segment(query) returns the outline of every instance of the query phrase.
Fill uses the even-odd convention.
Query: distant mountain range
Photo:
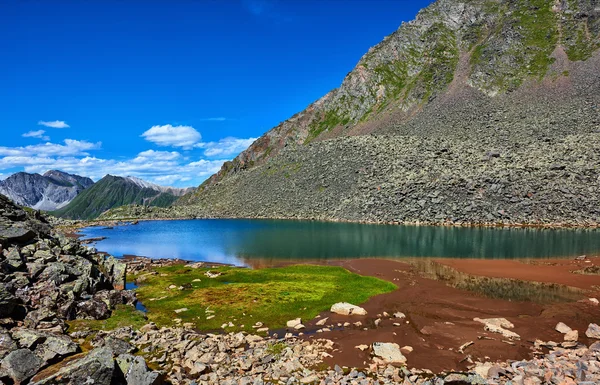
[[[16,203],[20,205],[51,212],[56,216],[73,219],[94,219],[106,210],[124,205],[134,204],[161,207],[167,207],[180,197],[195,190],[194,188],[178,188],[161,186],[132,176],[124,177],[108,175],[95,183],[89,178],[70,174],[56,170],[51,170],[41,175],[22,172],[17,173],[0,182],[0,193],[6,196]]]
[[[95,183],[89,178],[70,174],[56,170],[51,170],[42,175],[20,172],[12,175],[4,180],[0,181],[0,193],[8,197],[17,204],[41,210],[55,210],[64,207],[74,199],[81,192]]]
[[[56,216],[71,219],[94,219],[107,210],[125,205],[133,204],[162,207],[168,207],[180,197],[195,190],[191,188],[181,188],[166,187],[147,182],[135,177],[123,177],[108,175],[106,176],[81,193],[66,206],[52,213]]]

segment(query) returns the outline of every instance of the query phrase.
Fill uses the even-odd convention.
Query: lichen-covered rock
[[[12,352],[5,357],[4,358],[0,366],[0,378],[4,376],[9,377],[16,385],[24,383],[38,372],[42,365],[42,360],[29,349],[19,349]]]
[[[37,374],[31,381],[32,385],[63,385],[81,384],[110,385],[112,380],[115,367],[112,350],[105,348],[99,348],[93,350],[82,357],[78,359],[71,361],[65,365],[60,365],[60,369],[47,372],[43,371]]]

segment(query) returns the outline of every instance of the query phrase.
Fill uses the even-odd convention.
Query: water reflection
[[[490,298],[518,301],[534,302],[544,304],[548,303],[577,301],[583,297],[585,291],[564,285],[533,282],[504,278],[495,278],[475,276],[460,272],[450,267],[431,260],[424,259],[422,260],[408,260],[423,277],[441,281],[452,287],[464,290],[472,291]]]
[[[377,225],[349,223],[333,223],[302,221],[261,220],[183,220],[179,221],[155,221],[141,222],[137,225],[122,226],[109,230],[96,227],[83,230],[85,237],[108,237],[95,245],[98,249],[119,256],[126,254],[141,255],[156,258],[178,258],[191,260],[250,265],[249,261],[258,259],[263,263],[279,263],[286,260],[320,260],[386,256],[391,257],[436,257],[501,259],[508,258],[541,258],[599,253],[600,249],[600,233],[595,230],[555,230],[500,228],[460,228],[413,226]]]

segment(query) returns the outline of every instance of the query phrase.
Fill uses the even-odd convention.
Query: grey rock
[[[123,354],[118,356],[116,360],[117,364],[124,375],[128,385],[157,385],[162,383],[162,376],[157,372],[151,371],[149,370],[143,357],[137,356],[133,356],[129,354]]]
[[[42,360],[36,355],[28,349],[18,349],[8,354],[2,361],[0,367],[0,371],[6,375],[17,384],[20,384],[25,382],[36,374],[42,366]]]
[[[107,348],[99,348],[93,350],[83,357],[68,363],[52,374],[47,376],[43,375],[42,378],[33,377],[31,384],[40,385],[62,385],[81,384],[110,385],[112,380],[115,367],[112,351]]]

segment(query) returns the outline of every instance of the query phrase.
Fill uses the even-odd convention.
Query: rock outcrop
[[[125,283],[125,264],[112,257],[99,254],[74,239],[68,238],[57,232],[39,212],[26,211],[15,205],[7,197],[0,196],[0,383],[27,384],[76,384],[92,382],[96,384],[117,384],[121,374],[115,370],[114,359],[122,354],[116,343],[95,350],[81,357],[76,356],[83,351],[79,344],[66,334],[68,321],[79,319],[107,319],[117,306],[133,306],[137,300],[133,292],[122,290]],[[139,362],[136,376],[140,378],[152,378],[151,372]],[[156,382],[136,382],[149,385]]]

